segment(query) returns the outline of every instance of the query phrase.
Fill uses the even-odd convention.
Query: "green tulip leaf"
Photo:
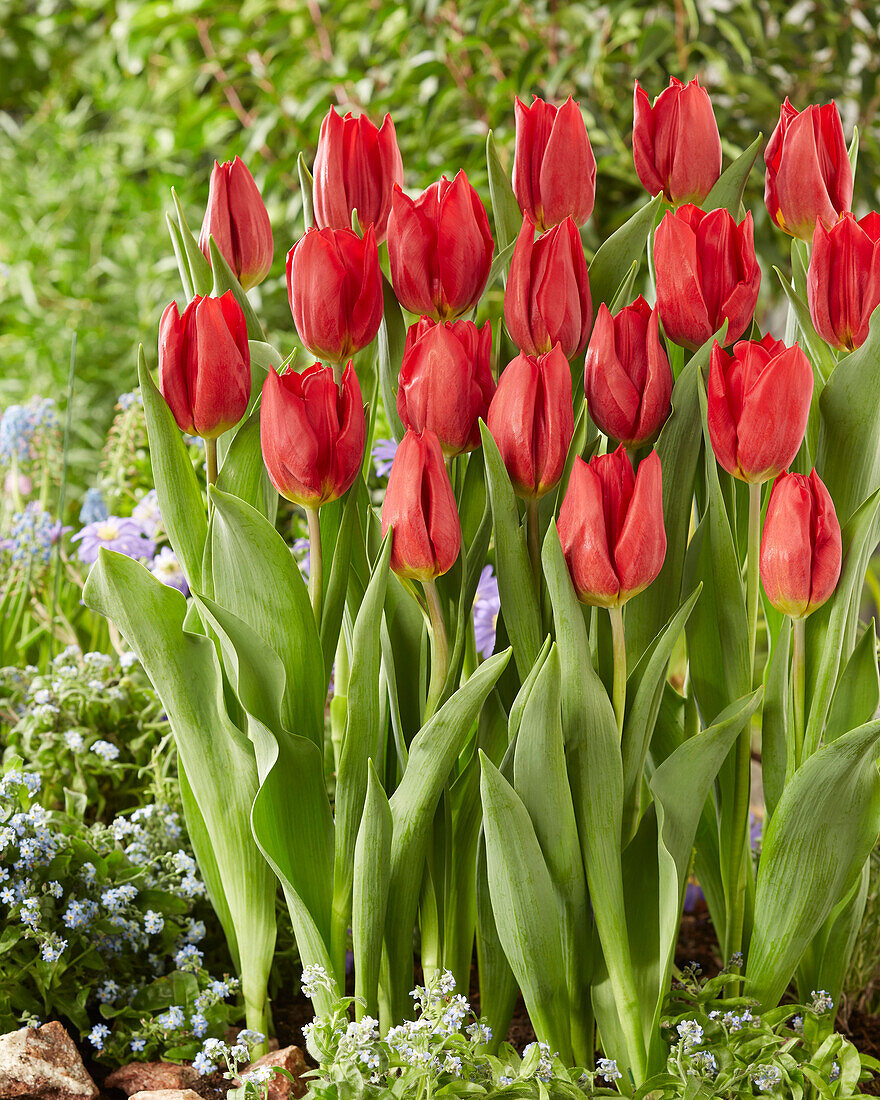
[[[514,243],[522,226],[523,216],[509,179],[499,159],[493,132],[490,130],[487,137],[487,162],[491,203],[494,217],[499,253],[503,252]]]
[[[385,414],[394,439],[399,443],[403,437],[405,430],[397,412],[397,381],[404,354],[406,327],[402,311],[389,281],[383,275],[383,315],[378,334],[378,362],[379,384]]]
[[[191,274],[182,236],[179,227],[166,211],[166,223],[170,235],[186,301],[190,301],[194,296]]]
[[[854,126],[852,139],[848,151],[848,156],[850,161],[853,178],[856,175],[860,138],[858,126]]]
[[[601,245],[589,266],[589,280],[593,305],[596,310],[600,303],[611,304],[634,262],[641,262],[663,198],[661,193],[654,197],[634,214]]]
[[[355,1011],[357,1020],[366,1014],[378,1017],[378,991],[382,944],[389,891],[392,818],[389,802],[370,759],[368,763],[368,780],[363,812],[355,844],[353,874],[352,939],[355,969]]]
[[[212,296],[219,297],[231,290],[242,310],[245,318],[249,340],[264,341],[265,337],[261,323],[238,279],[220,250],[212,234],[209,240],[209,245],[213,275]]]
[[[878,676],[877,645],[875,626],[873,619],[865,629],[840,676],[834,692],[824,733],[824,742],[829,743],[843,734],[868,722],[877,712],[880,702],[880,676]]]
[[[635,258],[624,276],[608,308],[610,312],[614,315],[633,301],[633,293],[635,282],[640,265],[640,261]]]
[[[184,213],[183,208],[175,189],[171,187],[171,192],[178,222],[178,229],[190,275],[190,282],[195,294],[203,296],[211,294],[213,283],[213,273],[209,262],[202,252],[197,240],[190,229]]]
[[[836,367],[836,359],[833,352],[815,331],[807,304],[794,288],[788,278],[775,266],[775,272],[795,318],[804,347],[814,371],[814,391],[816,395],[821,394],[826,382]]]
[[[322,613],[319,633],[324,662],[324,680],[325,694],[329,684],[343,620],[346,598],[352,579],[351,563],[353,546],[358,530],[360,499],[367,492],[361,476],[339,503],[342,511],[341,519],[333,543],[329,576],[326,575]],[[322,541],[325,536],[326,523],[322,522]],[[326,514],[329,506],[325,506],[321,511]],[[324,554],[329,554],[330,548],[329,544]]]
[[[762,716],[761,743],[762,773],[766,819],[772,817],[787,780],[794,772],[794,732],[789,720],[790,699],[789,694],[789,675],[791,648],[791,621],[787,617],[778,637],[765,673],[765,692]]]
[[[760,150],[763,134],[759,133],[752,143],[724,170],[702,204],[702,208],[707,211],[725,207],[738,223],[741,219],[743,194],[752,168]]]
[[[304,226],[306,231],[315,227],[315,222],[313,208],[313,178],[306,162],[304,155],[300,152],[297,159],[297,169],[302,198]]]
[[[270,479],[263,459],[260,436],[260,409],[255,409],[248,418],[237,430],[227,448],[217,479],[217,489],[241,499],[264,516],[270,524],[274,524],[278,506],[278,493]]]

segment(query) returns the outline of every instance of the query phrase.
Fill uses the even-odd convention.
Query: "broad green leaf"
[[[87,605],[110,618],[136,654],[159,695],[170,722],[191,794],[201,813],[191,835],[195,842],[207,837],[214,854],[201,863],[203,852],[195,850],[203,869],[220,873],[211,890],[223,898],[235,931],[248,1019],[266,1019],[266,986],[275,944],[275,881],[251,834],[250,812],[259,785],[254,754],[245,734],[230,721],[223,702],[223,681],[214,644],[205,637],[183,632],[186,601],[180,593],[152,577],[144,567],[120,554],[102,550],[83,590]]]
[[[572,1060],[563,944],[564,934],[550,873],[526,808],[514,790],[486,757],[481,753],[481,785],[489,887],[496,927],[507,958],[521,988],[527,1009],[539,1040],[546,1042],[566,1061]]]
[[[613,301],[633,262],[642,259],[663,198],[659,193],[642,207],[605,241],[597,251],[589,267],[589,278],[592,301],[595,309],[602,303],[609,304]]]
[[[534,663],[541,645],[541,619],[537,593],[514,492],[496,443],[482,420],[480,424],[485,463],[487,484],[492,507],[499,592],[507,631],[513,647],[516,664],[522,680],[527,676]]]
[[[880,774],[877,763],[880,722],[874,721],[844,735],[807,758],[785,788],[764,836],[758,874],[754,927],[746,973],[755,997],[764,1005],[776,1005],[813,938],[834,906],[852,890],[880,831]]]
[[[269,523],[274,525],[278,504],[278,494],[269,477],[263,460],[260,437],[260,414],[257,408],[235,433],[226,451],[217,479],[217,489],[240,498],[265,516]]]
[[[494,1034],[489,1050],[495,1052],[508,1032],[519,991],[518,984],[502,947],[494,917],[489,887],[485,837],[481,829],[478,843],[476,868],[477,950],[481,1016],[487,1021]]]
[[[786,776],[794,773],[793,730],[789,718],[790,703],[789,692],[789,679],[791,647],[791,621],[787,617],[777,640],[765,673],[765,690],[762,716],[761,741],[762,774],[766,819],[772,817],[785,785]]]
[[[324,663],[324,688],[326,692],[330,680],[345,609],[346,596],[353,576],[350,569],[353,539],[360,539],[358,519],[360,491],[365,488],[360,479],[345,496],[341,502],[342,516],[332,548],[332,557],[329,574],[326,578],[320,628],[320,639]]]
[[[856,944],[860,936],[870,884],[871,859],[864,864],[851,892],[837,904],[826,919],[798,970],[797,978],[799,994],[805,1002],[813,990],[823,989],[829,992],[835,1005],[838,1004]]]
[[[392,539],[386,537],[353,628],[350,671],[347,688],[347,715],[345,733],[339,761],[336,788],[336,845],[333,877],[334,955],[344,958],[346,930],[350,925],[355,851],[359,826],[363,816],[369,772],[369,760],[384,760],[385,750],[379,688],[381,654],[380,627],[386,593]]]
[[[313,208],[313,178],[306,162],[304,155],[300,152],[297,159],[297,171],[302,195],[304,226],[306,230],[315,227]]]
[[[825,387],[820,398],[820,431],[816,468],[832,496],[840,523],[844,525],[863,502],[880,487],[880,404],[870,397],[880,391],[880,306],[872,315],[868,338],[862,346],[840,360]]]
[[[755,139],[722,173],[702,204],[703,209],[707,211],[725,207],[738,222],[741,218],[742,199],[749,175],[757,157],[763,140],[763,136],[760,132]]]
[[[355,971],[355,1011],[357,1020],[365,1014],[378,1016],[378,988],[382,946],[390,877],[390,857],[392,830],[392,818],[389,803],[371,761],[369,761],[367,791],[354,853],[352,923],[352,937]]]
[[[622,738],[622,753],[624,784],[623,839],[626,844],[635,833],[643,773],[647,754],[663,695],[669,662],[675,646],[700,594],[702,587],[698,586],[681,606],[644,654],[639,664],[630,674],[627,685],[628,703]]]
[[[500,278],[505,285],[515,246],[515,239],[504,248],[498,251],[493,259],[486,285],[487,290],[493,286]]]
[[[378,334],[378,370],[380,390],[386,417],[394,439],[399,443],[403,437],[405,430],[397,412],[397,381],[403,358],[406,333],[406,326],[402,312],[390,282],[383,275],[383,315]]]
[[[815,331],[807,304],[796,291],[787,276],[775,266],[774,270],[796,320],[801,340],[814,370],[814,383],[816,395],[821,394],[827,379],[831,377],[836,365],[834,353]]]
[[[264,341],[265,337],[261,323],[238,279],[220,250],[212,235],[209,239],[209,245],[213,275],[213,296],[219,297],[230,290],[243,311],[249,340]]]
[[[515,241],[522,226],[523,216],[509,179],[499,159],[493,132],[490,130],[487,137],[487,161],[490,195],[495,224],[499,252],[502,252]]]
[[[651,585],[627,605],[627,660],[635,664],[681,603],[683,569],[693,509],[693,493],[702,439],[698,384],[702,370],[708,362],[715,337],[723,341],[725,326],[695,353],[675,381],[672,396],[672,412],[662,430],[656,446],[662,465],[664,522],[667,538],[667,551],[661,572]]]
[[[639,260],[634,259],[628,270],[625,274],[611,302],[608,307],[610,312],[614,315],[633,301],[633,292],[635,281],[640,265]]]
[[[213,487],[210,492],[213,509],[211,531],[213,595],[217,602],[242,619],[280,658],[285,672],[286,686],[281,711],[282,725],[322,746],[324,722],[323,661],[316,627],[305,584],[288,546],[266,518],[246,503]]]
[[[141,346],[139,350],[138,374],[144,407],[153,477],[164,526],[175,553],[191,586],[199,587],[202,575],[202,562],[207,532],[205,502],[190,458],[172,413],[156,386],[148,369]]]
[[[204,296],[211,293],[213,282],[213,275],[210,264],[202,252],[197,241],[189,227],[180,201],[174,188],[171,192],[177,216],[179,232],[190,273],[190,281],[195,294]]]
[[[825,743],[829,743],[841,735],[866,723],[876,714],[880,703],[880,679],[878,675],[876,630],[873,619],[867,626],[839,678],[829,711],[824,736]]]
[[[571,1006],[571,1039],[575,1061],[579,1064],[588,1064],[594,1053],[592,1018],[585,1008],[590,1002],[592,922],[573,802],[566,766],[561,707],[561,674],[558,650],[552,646],[525,701],[516,744],[514,763],[514,787],[528,813],[547,866],[558,903],[562,922],[564,964]]]
[[[384,997],[392,1020],[402,1019],[408,1008],[408,986],[412,973],[412,936],[430,828],[442,791],[457,757],[471,732],[486,698],[511,657],[508,650],[489,658],[435,714],[412,740],[405,774],[390,800],[393,822],[390,887],[383,966]]]

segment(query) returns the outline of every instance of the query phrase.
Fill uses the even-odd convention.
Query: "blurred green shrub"
[[[599,162],[598,198],[590,243],[602,240],[642,198],[631,162],[632,84],[637,77],[653,97],[671,73],[687,78],[697,71],[711,92],[728,156],[743,148],[759,129],[769,136],[786,93],[797,106],[837,98],[848,134],[856,122],[863,133],[855,205],[859,212],[877,205],[880,150],[874,118],[880,97],[880,42],[872,2],[839,5],[832,0],[615,0],[542,0],[525,5],[515,0],[246,0],[239,4],[184,0],[0,0],[0,406],[36,391],[63,396],[71,331],[80,332],[74,461],[82,481],[110,421],[116,394],[134,385],[136,343],[153,346],[160,310],[179,289],[163,223],[170,184],[177,187],[194,228],[199,225],[212,160],[242,154],[264,188],[276,234],[276,262],[260,308],[277,334],[291,331],[283,283],[284,254],[303,227],[295,164],[300,150],[311,162],[321,119],[331,103],[375,116],[393,111],[409,186],[423,188],[442,172],[464,167],[488,202],[483,148],[488,129],[495,129],[501,149],[513,150],[513,95],[579,98]],[[768,263],[784,261],[787,243],[776,231],[763,233],[762,175],[756,168],[748,194]]]

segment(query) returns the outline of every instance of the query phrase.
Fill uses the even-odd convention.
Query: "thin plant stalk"
[[[760,578],[759,565],[760,541],[761,499],[761,483],[749,483],[748,545],[747,568],[747,604],[749,651],[750,685],[754,686],[755,676],[756,646]]]
[[[619,736],[622,737],[625,717],[627,674],[627,664],[623,612],[623,606],[609,608],[612,631],[613,669],[613,703]]]
[[[540,589],[541,567],[539,500],[534,498],[529,498],[526,505],[526,520],[528,549],[532,570],[540,598]]]
[[[316,622],[320,626],[322,606],[323,582],[323,566],[320,524],[318,509],[307,507],[305,509],[307,518],[309,539],[309,595]]]
[[[425,710],[424,721],[428,720],[435,712],[440,702],[448,668],[449,650],[447,634],[439,594],[434,580],[425,580],[423,584],[428,612],[432,645],[431,652],[431,673]]]
[[[806,676],[805,671],[806,658],[805,651],[805,618],[792,618],[793,632],[792,683],[794,728],[795,769],[799,768],[803,760],[804,749]]]
[[[207,481],[208,485],[215,485],[217,480],[218,472],[217,438],[210,438],[205,440],[206,454],[206,467]]]

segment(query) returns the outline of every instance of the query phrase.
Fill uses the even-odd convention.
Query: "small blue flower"
[[[109,513],[102,491],[96,487],[91,487],[86,491],[78,517],[81,525],[87,525],[100,522],[106,519]]]
[[[606,1082],[610,1083],[622,1077],[622,1073],[618,1068],[616,1060],[605,1058],[599,1058],[597,1062],[596,1074],[602,1077]]]
[[[102,1023],[94,1026],[88,1036],[89,1040],[96,1049],[102,1050],[104,1045],[104,1041],[110,1034],[110,1028],[106,1025]]]
[[[150,934],[157,934],[161,933],[164,927],[164,919],[162,915],[149,909],[144,915],[143,921],[144,927],[144,931]]]
[[[130,1042],[130,1049],[134,1052],[142,1052],[145,1048],[146,1039],[139,1037],[133,1037]]]
[[[115,761],[120,756],[120,750],[117,746],[105,740],[99,740],[90,745],[90,751],[99,756],[107,762]]]

